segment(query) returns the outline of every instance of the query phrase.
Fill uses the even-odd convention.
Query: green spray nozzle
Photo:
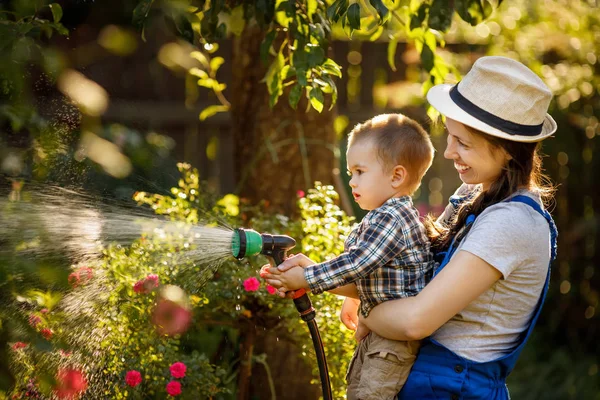
[[[260,254],[273,258],[276,266],[285,260],[288,250],[294,247],[296,243],[294,239],[285,235],[273,235],[265,233],[261,234],[251,229],[238,228],[234,232],[232,240],[232,252],[234,257],[241,259],[246,256]]]
[[[246,256],[259,254],[261,251],[263,246],[263,242],[260,234],[254,230],[239,228],[234,231],[234,234],[232,240],[232,250],[233,256],[241,260]]]

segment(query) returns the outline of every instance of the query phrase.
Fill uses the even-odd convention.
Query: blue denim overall
[[[457,355],[430,337],[424,340],[419,354],[406,383],[398,396],[398,400],[459,399],[471,399],[504,400],[510,398],[505,380],[512,370],[538,318],[548,290],[550,274],[550,265],[544,287],[529,326],[521,335],[518,346],[510,353],[493,361],[485,362],[477,362],[468,360]],[[548,212],[542,209],[538,203],[526,196],[519,195],[507,200],[525,203],[544,216],[550,225],[551,241],[551,262],[556,258],[556,245],[557,231],[553,220]],[[453,241],[436,273],[437,274],[449,261],[457,247]],[[470,215],[467,219],[466,226],[472,224],[475,219],[475,215]]]

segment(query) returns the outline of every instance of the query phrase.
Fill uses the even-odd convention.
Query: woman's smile
[[[462,164],[459,163],[455,161],[454,163],[455,169],[460,173],[458,174],[463,174],[467,172],[471,169],[469,166]]]

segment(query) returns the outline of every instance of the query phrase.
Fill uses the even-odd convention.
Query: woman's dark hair
[[[484,138],[492,148],[498,149],[503,148],[511,158],[503,169],[499,178],[491,184],[488,190],[477,195],[470,201],[465,201],[449,220],[444,223],[438,223],[430,214],[425,221],[425,225],[432,244],[432,248],[434,252],[442,251],[448,248],[452,239],[465,224],[466,219],[469,214],[479,215],[483,210],[492,205],[502,201],[521,188],[526,188],[539,194],[547,207],[552,201],[555,189],[548,178],[542,172],[542,162],[540,154],[541,143],[527,143],[511,141],[486,134],[465,125],[470,133]]]

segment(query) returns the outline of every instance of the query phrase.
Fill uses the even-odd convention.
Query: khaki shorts
[[[347,394],[347,400],[394,400],[406,381],[421,345],[420,341],[397,341],[384,338],[372,332],[358,344],[349,366],[346,378],[348,383]]]

